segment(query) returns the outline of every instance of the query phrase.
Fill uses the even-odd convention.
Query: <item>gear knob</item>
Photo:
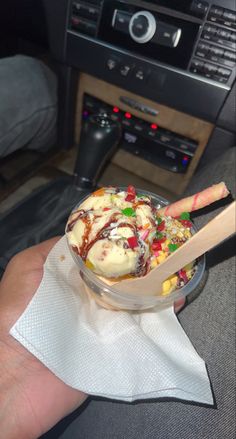
[[[100,173],[107,160],[113,155],[121,137],[121,127],[119,123],[114,121],[108,116],[105,114],[100,114],[98,115],[91,115],[85,122],[82,127],[76,162],[74,172],[76,179],[76,185],[82,188],[92,188],[96,186],[97,180]]]

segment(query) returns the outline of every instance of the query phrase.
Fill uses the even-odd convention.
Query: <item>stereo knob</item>
[[[129,23],[129,31],[131,38],[135,41],[139,43],[145,43],[151,40],[154,35],[156,31],[156,22],[155,18],[150,12],[146,11],[139,11],[132,16]]]

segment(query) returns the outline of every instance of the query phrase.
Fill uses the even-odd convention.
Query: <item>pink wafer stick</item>
[[[181,215],[181,213],[186,212],[191,212],[202,208],[214,202],[226,197],[229,193],[229,192],[224,182],[219,183],[214,185],[192,196],[187,197],[158,210],[158,214],[166,216],[177,217]]]

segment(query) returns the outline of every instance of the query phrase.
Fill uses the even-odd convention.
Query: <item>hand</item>
[[[25,309],[36,291],[41,281],[43,273],[43,266],[48,254],[59,238],[54,238],[19,253],[13,258],[8,265],[0,285],[0,416],[1,434],[4,439],[32,439],[37,438],[52,427],[60,420],[80,406],[87,397],[87,395],[66,385],[9,334],[10,329]],[[184,303],[175,304],[176,313],[180,310]]]
[[[19,253],[13,258],[8,265],[0,284],[0,414],[1,436],[5,439],[30,439],[37,438],[82,404],[87,395],[66,385],[58,378],[9,334],[10,329],[25,309],[36,291],[41,281],[43,273],[43,266],[48,254],[59,238],[54,238]]]
[[[181,309],[185,306],[186,300],[184,297],[179,299],[174,303],[174,310],[176,314],[181,311]]]

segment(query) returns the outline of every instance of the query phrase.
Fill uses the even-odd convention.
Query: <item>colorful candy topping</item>
[[[125,200],[125,201],[129,201],[130,202],[135,200],[136,195],[136,191],[134,187],[135,186],[129,185],[127,189],[127,194]]]
[[[190,220],[190,216],[189,212],[183,212],[183,214],[182,212],[179,218],[179,219],[184,220]]]
[[[178,247],[178,244],[176,244],[170,243],[168,246],[168,247],[171,253],[172,252],[173,252],[178,249],[179,245]]]
[[[134,209],[132,208],[128,208],[130,207],[123,209],[121,210],[122,214],[128,217],[135,217],[136,215],[136,213]]]
[[[136,236],[132,236],[132,237],[127,238],[128,243],[130,248],[133,249],[136,247],[138,247],[138,240]]]

